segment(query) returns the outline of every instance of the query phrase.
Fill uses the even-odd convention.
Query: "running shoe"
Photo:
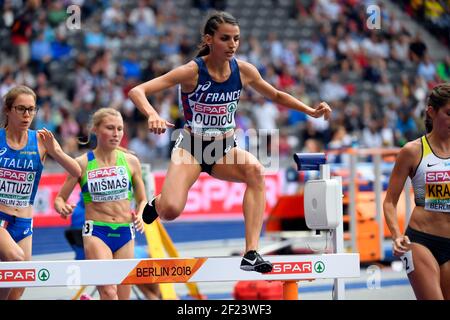
[[[267,261],[266,261],[261,257],[259,253],[253,250],[251,250],[246,253],[242,259],[240,267],[240,269],[247,271],[255,271],[261,273],[266,273],[271,272],[273,267],[271,262]]]

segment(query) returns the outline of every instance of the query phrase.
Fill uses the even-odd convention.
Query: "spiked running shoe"
[[[266,273],[271,272],[273,267],[271,262],[263,260],[263,258],[256,251],[252,250],[246,253],[242,259],[240,267],[240,269],[247,271],[255,271],[261,273]]]
[[[144,208],[142,217],[143,221],[147,224],[151,224],[152,222],[158,218],[158,213],[156,212],[155,203],[155,197],[151,202],[147,203]]]

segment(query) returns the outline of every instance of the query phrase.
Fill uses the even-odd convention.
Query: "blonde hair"
[[[3,127],[6,127],[8,123],[8,120],[7,116],[6,111],[11,111],[14,101],[16,100],[19,95],[24,94],[32,96],[35,102],[37,98],[35,93],[32,89],[28,87],[23,85],[19,85],[11,89],[7,92],[3,98],[3,112],[1,116],[1,122]]]
[[[80,144],[85,145],[89,143],[93,127],[94,128],[98,128],[101,124],[104,119],[108,116],[114,116],[122,118],[122,116],[120,112],[113,108],[107,107],[109,108],[101,108],[96,111],[91,117],[91,119],[88,126],[88,137],[86,142],[81,142],[83,141],[78,140]]]

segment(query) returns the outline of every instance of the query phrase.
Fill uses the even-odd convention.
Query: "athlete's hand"
[[[142,219],[142,216],[137,214],[136,212],[132,212],[132,217],[135,228],[138,231],[142,234],[144,231],[144,223]]]
[[[403,235],[399,237],[398,237],[393,240],[393,254],[398,257],[401,256],[410,250],[410,245],[411,243],[408,237],[409,236]]]
[[[45,128],[42,129],[37,131],[42,141],[42,142],[46,149],[49,154],[54,155],[58,146],[57,142],[52,132]]]
[[[65,203],[62,207],[59,207],[55,206],[55,210],[59,213],[62,218],[65,219],[70,215],[72,214],[74,209],[76,206],[77,205]]]
[[[330,106],[325,102],[321,102],[314,110],[314,111],[311,115],[312,117],[317,118],[324,116],[325,120],[328,120],[331,114],[332,110]]]
[[[175,127],[175,125],[163,119],[157,114],[153,114],[148,117],[148,123],[149,131],[154,133],[157,134],[161,134],[165,132],[167,128],[171,128]]]

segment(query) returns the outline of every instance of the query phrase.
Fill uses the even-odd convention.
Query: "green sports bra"
[[[132,182],[131,173],[123,151],[117,150],[117,160],[115,166],[100,168],[92,150],[87,153],[88,162],[85,174],[81,178],[80,184],[84,203],[118,201],[127,199],[131,201],[133,196],[132,187]]]

